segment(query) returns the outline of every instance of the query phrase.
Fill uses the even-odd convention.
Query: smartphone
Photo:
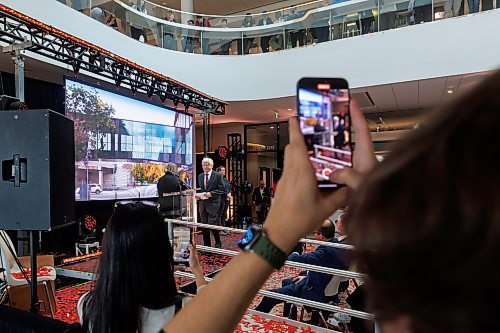
[[[329,175],[337,170],[352,166],[352,143],[351,139],[350,96],[348,84],[345,79],[337,78],[301,78],[297,85],[297,112],[301,130],[307,147],[309,157],[320,189],[336,189],[342,185],[329,182]]]
[[[189,266],[189,246],[192,241],[191,237],[192,237],[191,229],[188,227],[180,226],[176,226],[172,225],[172,236],[171,240],[173,251],[174,263],[177,265],[184,265]]]

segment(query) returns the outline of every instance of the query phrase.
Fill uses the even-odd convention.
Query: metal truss
[[[146,93],[149,98],[156,95],[163,101],[171,100],[176,107],[179,103],[183,104],[186,110],[191,107],[219,115],[225,114],[225,107],[227,103],[196,90],[189,86],[136,64],[109,51],[33,19],[8,7],[0,4],[0,41],[10,45],[31,41],[32,46],[26,49],[35,53],[71,66],[76,75],[82,70],[97,74],[114,82],[117,87],[121,86],[131,89],[134,93],[139,91]]]

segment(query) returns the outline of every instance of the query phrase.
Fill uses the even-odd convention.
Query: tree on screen
[[[75,86],[68,86],[67,90],[66,103],[67,116],[74,121],[75,137],[75,157],[77,161],[92,156],[92,151],[99,149],[99,140],[106,133],[108,133],[116,127],[112,118],[115,112],[115,110],[113,106],[102,101],[96,89],[87,89]]]

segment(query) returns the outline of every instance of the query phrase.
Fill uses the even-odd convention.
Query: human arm
[[[197,251],[194,245],[190,244],[189,247],[190,254],[189,259],[189,264],[192,272],[195,276],[195,279],[196,283],[198,289],[202,286],[207,284],[203,272],[203,270],[199,262]]]
[[[277,187],[274,203],[269,213],[264,226],[268,239],[284,252],[289,253],[297,243],[300,238],[319,227],[324,220],[345,203],[348,190],[346,187],[333,192],[320,192],[317,186],[317,182],[307,155],[307,150],[297,121],[294,117],[290,122],[290,143],[285,150],[285,163],[283,175]],[[164,330],[169,333],[228,333],[233,332],[235,327],[260,288],[273,270],[269,263],[253,252],[244,252],[235,257],[185,308],[178,313],[176,317],[165,326]],[[359,109],[355,106],[352,113],[359,113],[358,117],[353,117],[353,124],[356,119],[361,122],[357,124],[356,132],[368,131],[368,127]],[[359,138],[369,138],[369,133],[366,133]],[[357,143],[359,145],[368,147],[368,143]],[[191,319],[196,315],[196,320]]]
[[[315,251],[307,253],[300,255],[296,252],[294,252],[288,256],[288,260],[291,261],[313,265],[318,265],[323,266],[327,261],[330,267],[334,267],[343,268],[345,264],[340,252],[333,248],[328,248],[324,246],[319,246]]]

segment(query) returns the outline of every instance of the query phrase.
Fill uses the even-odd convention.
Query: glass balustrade
[[[175,51],[215,55],[242,55],[277,51],[398,28],[489,10],[497,8],[496,0],[357,0],[315,1],[302,5],[258,14],[221,16],[201,15],[174,10],[147,1],[95,0],[59,0],[59,1],[128,36],[144,43]]]

